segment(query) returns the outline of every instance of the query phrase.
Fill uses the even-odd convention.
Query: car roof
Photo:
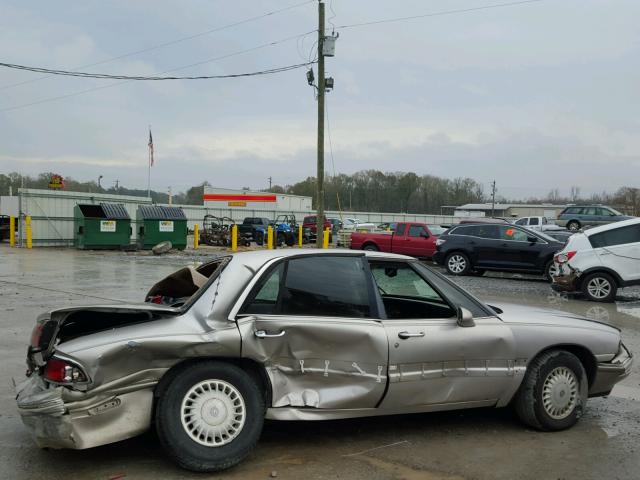
[[[312,256],[337,254],[355,256],[365,256],[368,258],[373,258],[397,260],[416,260],[412,257],[403,255],[382,252],[353,250],[347,249],[327,249],[305,248],[303,249],[286,249],[260,250],[244,252],[240,252],[232,254],[233,260],[239,260],[252,270],[256,270],[266,263],[273,259],[303,256]]]
[[[588,236],[606,231],[617,228],[633,225],[640,224],[640,218],[632,218],[632,219],[615,222],[595,227],[584,231],[583,233]]]

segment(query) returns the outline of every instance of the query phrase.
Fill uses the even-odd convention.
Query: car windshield
[[[438,225],[429,225],[428,228],[429,230],[432,234],[437,236],[440,235],[446,231],[447,229],[442,227]]]

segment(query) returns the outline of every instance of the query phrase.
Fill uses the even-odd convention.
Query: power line
[[[411,16],[391,18],[343,25],[336,27],[338,29],[345,29],[366,26],[404,21],[430,17],[449,15],[461,13],[466,13],[483,10],[521,5],[541,2],[545,0],[521,0],[518,1],[474,7],[469,8],[444,11],[430,13]]]
[[[132,76],[69,71],[48,69],[40,67],[33,67],[13,64],[9,64],[0,62],[0,67],[4,67],[32,72],[45,73],[52,75],[56,75],[98,79],[124,80],[131,81],[151,81],[174,80],[190,80],[221,79],[234,78],[279,73],[311,65],[314,62],[309,62],[279,67],[258,71],[234,74],[199,76]]]
[[[77,70],[91,67],[103,64],[155,50],[180,43],[234,27],[255,21],[306,5],[316,0],[306,0],[306,1],[271,11],[261,15],[252,17],[236,22],[218,27],[194,34],[183,37],[146,48],[126,53],[104,60],[93,63],[87,64],[72,68],[71,70]],[[52,75],[46,75],[8,85],[0,86],[0,90],[7,89],[41,80],[49,77]]]
[[[288,37],[275,41],[266,43],[253,47],[191,64],[163,71],[156,73],[156,75],[161,75],[197,66],[216,61],[247,53],[261,49],[273,46],[292,40],[316,31],[316,30]],[[0,113],[25,108],[36,105],[64,99],[120,85],[130,82],[134,80],[123,80],[111,84],[94,87],[79,91],[39,100],[28,103],[0,109]]]

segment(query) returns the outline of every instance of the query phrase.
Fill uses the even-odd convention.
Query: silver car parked
[[[568,314],[513,305],[487,306],[436,272],[410,257],[380,253],[309,249],[248,252],[220,258],[195,268],[184,268],[153,286],[144,304],[71,308],[53,311],[38,318],[28,352],[28,378],[16,388],[19,413],[41,447],[85,449],[133,437],[154,426],[166,453],[184,468],[199,471],[221,470],[237,464],[254,449],[265,420],[316,420],[513,405],[524,423],[540,430],[559,430],[572,426],[582,414],[589,396],[606,395],[630,370],[632,360],[616,328]]]

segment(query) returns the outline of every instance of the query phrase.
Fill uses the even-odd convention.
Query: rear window
[[[633,225],[631,226],[617,228],[589,236],[589,240],[593,248],[600,248],[618,245],[640,242],[640,225]]]
[[[401,223],[396,226],[395,231],[394,233],[399,236],[403,236],[405,232],[406,228],[406,224],[405,223]]]

